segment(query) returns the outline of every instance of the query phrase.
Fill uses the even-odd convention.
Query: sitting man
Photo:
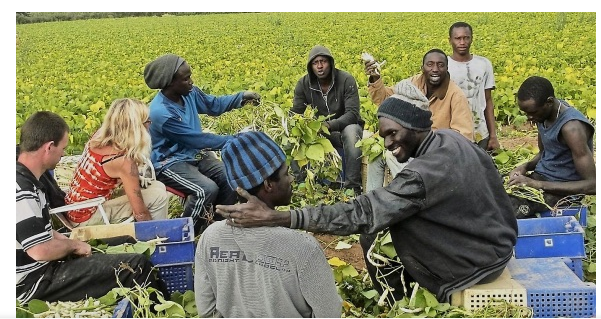
[[[551,207],[561,206],[580,201],[584,195],[596,195],[596,171],[593,153],[593,141],[594,127],[584,115],[565,101],[556,98],[552,84],[544,77],[532,76],[524,81],[518,90],[517,97],[519,107],[526,115],[529,121],[536,122],[538,133],[538,141],[539,153],[531,160],[515,168],[510,174],[509,185],[529,186],[544,191],[544,202]],[[512,202],[517,218],[531,217],[538,213],[549,210],[547,205],[511,195]]]
[[[152,142],[151,160],[156,171],[156,178],[166,186],[181,192],[187,196],[182,217],[193,217],[195,234],[200,234],[214,218],[213,204],[235,203],[236,195],[228,186],[223,171],[223,165],[212,150],[220,150],[226,142],[233,137],[229,135],[222,135],[203,132],[199,114],[217,116],[248,104],[259,105],[260,94],[249,91],[242,91],[234,94],[217,96],[207,94],[194,84],[191,67],[182,57],[172,54],[165,54],[148,63],[144,70],[144,80],[150,89],[161,89],[150,103],[150,124],[149,129]]]
[[[478,283],[488,283],[498,278],[511,258],[517,235],[517,222],[502,180],[491,157],[476,145],[454,130],[447,129],[431,130],[431,112],[391,95],[378,108],[379,132],[385,144],[399,162],[405,162],[411,157],[415,158],[387,185],[358,196],[351,200],[330,205],[309,206],[284,212],[274,210],[243,190],[237,189],[238,193],[246,198],[248,202],[229,206],[217,205],[217,212],[228,219],[225,223],[240,227],[277,226],[303,229],[314,232],[347,235],[355,233],[371,235],[389,227],[393,245],[403,266],[386,276],[387,284],[395,290],[391,294],[399,301],[410,282],[416,282],[436,295],[439,301],[448,302],[452,294]],[[376,288],[382,290],[374,273],[368,267]],[[248,229],[233,229],[231,233],[242,232]]]
[[[250,317],[341,317],[341,299],[337,293],[332,272],[317,241],[309,234],[281,227],[264,227],[249,229],[240,229],[227,225],[225,221],[219,221],[209,226],[202,235],[196,252],[195,269],[195,297],[199,316]],[[293,177],[289,174],[285,155],[279,146],[263,132],[246,132],[227,142],[221,152],[229,185],[234,190],[239,186],[261,199],[271,209],[280,205],[290,205]]]
[[[316,109],[318,114],[324,116],[333,115],[324,123],[331,134],[325,136],[335,148],[344,150],[345,181],[343,187],[347,189],[353,189],[356,196],[362,192],[361,167],[361,149],[355,146],[362,136],[364,122],[360,114],[360,104],[358,90],[356,81],[350,73],[336,68],[332,54],[325,46],[317,45],[310,50],[307,65],[307,73],[297,82],[294,92],[293,104],[291,111],[295,113],[302,114],[309,104]],[[294,161],[292,167],[297,181],[303,175]]]
[[[51,302],[56,301],[73,301],[82,300],[88,297],[99,298],[114,288],[119,287],[118,279],[123,287],[129,288],[148,282],[149,286],[163,292],[166,297],[170,296],[161,281],[156,279],[152,271],[153,265],[145,255],[133,253],[121,254],[92,254],[90,245],[82,241],[70,239],[51,228],[49,212],[49,201],[45,193],[46,189],[40,179],[47,170],[53,169],[60,160],[69,141],[67,124],[62,118],[51,112],[41,111],[30,116],[21,127],[20,151],[16,166],[16,292],[18,301],[25,303],[32,299],[38,299]],[[117,275],[115,269],[122,269]]]
[[[368,90],[374,104],[380,105],[384,99],[394,94],[399,95],[408,102],[424,109],[424,105],[428,106],[432,116],[432,130],[449,128],[458,132],[470,141],[474,142],[472,116],[467,99],[461,89],[452,81],[448,72],[448,57],[442,50],[432,49],[423,56],[421,73],[399,82],[393,87],[385,87],[374,62],[365,62],[365,73],[369,75]],[[390,152],[385,152],[383,158],[378,158],[368,165],[368,170],[366,188],[367,192],[383,186],[385,167],[389,168],[393,177],[400,172],[407,163],[399,163]]]

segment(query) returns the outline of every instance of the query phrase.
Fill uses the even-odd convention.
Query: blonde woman
[[[168,197],[164,184],[158,181],[153,181],[145,188],[141,188],[139,176],[139,167],[143,165],[149,156],[151,148],[151,139],[147,128],[150,124],[148,107],[139,100],[125,98],[115,100],[110,107],[99,130],[92,137],[86,145],[65,199],[68,204],[102,196],[108,200],[102,205],[111,223],[119,223],[133,216],[136,221],[167,218],[168,202]],[[66,216],[75,227],[104,224],[101,214],[95,207],[71,211]],[[121,183],[125,196],[112,198],[114,191]]]

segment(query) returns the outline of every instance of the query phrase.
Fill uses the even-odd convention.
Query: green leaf
[[[37,314],[45,312],[49,310],[49,308],[48,304],[44,301],[36,299],[32,299],[27,303],[28,310],[34,314]]]
[[[379,295],[377,291],[373,289],[372,290],[362,291],[361,293],[365,298],[369,299],[373,299]]]
[[[397,255],[397,253],[392,243],[388,243],[390,244],[382,245],[381,243],[380,247],[380,251],[386,255],[387,257],[392,259],[396,257]]]
[[[99,298],[100,303],[101,303],[108,306],[113,305],[117,303],[117,293],[114,291],[112,290],[103,296]]]
[[[596,263],[594,262],[590,262],[588,266],[587,270],[592,273],[596,273]]]
[[[318,161],[322,161],[325,159],[325,155],[323,146],[320,144],[313,144],[308,147],[307,152],[306,154],[307,158]]]
[[[321,127],[322,127],[322,123],[318,121],[311,121],[308,125],[309,128],[316,132],[318,132]]]
[[[496,163],[499,164],[504,164],[508,162],[510,158],[506,151],[502,151],[504,152],[500,152],[499,154],[494,157]]]
[[[348,264],[347,265],[339,267],[343,275],[343,276],[347,276],[354,277],[358,276],[359,274],[355,268],[352,265]]]
[[[425,300],[427,306],[431,307],[435,307],[439,305],[439,303],[435,296],[432,293],[425,289],[423,289],[423,293]]]
[[[332,152],[332,153],[336,151],[336,150],[331,143],[327,138],[320,138],[316,141],[320,144],[321,144],[324,150],[324,152],[328,153]]]
[[[154,308],[157,312],[164,311],[168,314],[169,317],[181,317],[181,318],[185,317],[185,312],[182,306],[179,304],[175,302],[171,301],[164,301],[164,302],[160,304],[154,305]]]

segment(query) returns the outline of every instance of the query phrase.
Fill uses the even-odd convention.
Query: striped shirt
[[[30,257],[26,252],[30,247],[52,240],[52,229],[49,214],[49,206],[47,202],[42,183],[36,179],[29,169],[17,161],[16,166],[16,285],[21,294],[17,294],[17,299],[21,302],[27,302],[36,290],[38,285],[42,278],[43,270],[48,266],[49,262],[45,261],[37,261]],[[39,278],[35,282],[31,280],[27,280],[29,287],[25,287],[23,283],[28,275],[37,276],[38,274]]]

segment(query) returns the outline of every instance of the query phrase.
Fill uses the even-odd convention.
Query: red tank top
[[[81,158],[75,170],[75,174],[65,197],[65,203],[70,204],[102,196],[109,200],[114,190],[119,182],[119,179],[109,177],[105,172],[102,165],[116,158],[123,156],[123,154],[115,154],[103,155],[90,151],[87,143]],[[97,207],[93,207],[70,211],[66,215],[71,222],[78,223],[87,221],[96,211]],[[113,156],[103,161],[102,160],[104,156]]]

